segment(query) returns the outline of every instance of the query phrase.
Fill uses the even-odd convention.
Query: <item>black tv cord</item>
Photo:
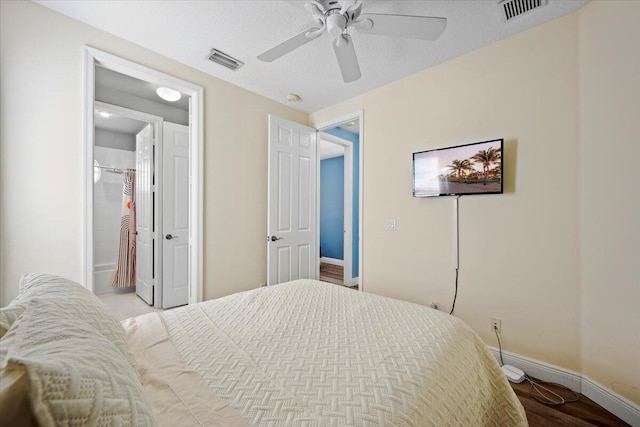
[[[457,297],[458,289],[458,268],[456,268],[455,281],[455,290],[454,297],[451,310],[449,314],[452,315],[454,311]]]

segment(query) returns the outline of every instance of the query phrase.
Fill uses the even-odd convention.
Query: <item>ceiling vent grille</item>
[[[498,6],[500,10],[501,16],[503,22],[508,22],[515,18],[541,7],[547,4],[548,0],[504,0],[498,3]]]
[[[213,62],[235,71],[245,64],[244,63],[218,50],[214,48],[211,51],[207,59]]]

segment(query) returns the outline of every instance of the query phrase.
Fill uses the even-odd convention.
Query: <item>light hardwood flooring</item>
[[[343,267],[337,265],[325,263],[321,263],[320,268],[320,273],[319,280],[322,281],[347,287],[351,289],[358,290],[359,286],[358,285],[352,286],[345,286],[343,281],[344,276]]]
[[[518,384],[510,383],[520,401],[525,409],[528,421],[530,427],[543,427],[566,426],[584,427],[593,426],[608,426],[608,427],[629,426],[627,424],[597,404],[581,394],[579,396],[579,401],[565,404],[558,406],[548,406],[541,403],[530,397],[529,390],[529,382],[525,382]],[[544,385],[553,391],[568,399],[572,397],[571,393],[561,388],[550,385]]]

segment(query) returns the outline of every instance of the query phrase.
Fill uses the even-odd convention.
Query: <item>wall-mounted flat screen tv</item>
[[[503,194],[503,138],[482,142],[413,153],[413,197],[422,197],[481,194]]]

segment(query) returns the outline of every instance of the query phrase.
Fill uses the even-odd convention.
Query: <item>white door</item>
[[[153,254],[153,197],[152,187],[153,171],[153,127],[150,123],[136,135],[136,169],[135,192],[136,226],[136,293],[146,302],[151,305],[154,303],[153,298],[154,293]]]
[[[189,168],[189,127],[165,122],[163,126],[162,169],[163,219],[162,238],[162,308],[168,308],[188,304],[190,243],[189,217],[189,195],[190,191]]]
[[[316,137],[316,130],[269,114],[268,215],[268,243],[268,286],[301,278],[316,278]]]

